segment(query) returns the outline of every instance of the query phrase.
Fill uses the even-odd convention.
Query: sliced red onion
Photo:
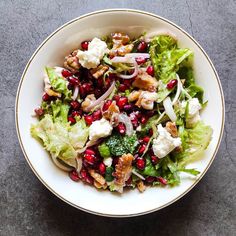
[[[130,75],[117,74],[117,76],[123,79],[130,79],[135,77],[136,76],[137,76],[139,68],[138,69],[138,65],[136,61],[133,61],[134,67],[134,72]]]
[[[129,53],[124,56],[130,58],[135,58],[133,59],[140,57],[147,59],[150,58],[150,54],[148,53]]]
[[[133,169],[132,168],[132,173],[138,177],[143,180],[145,180],[145,179],[142,175],[138,173]]]
[[[121,57],[117,56],[111,59],[112,64],[113,63],[133,63],[134,62],[133,58],[124,56],[125,57]]]
[[[109,89],[100,97],[96,100],[92,102],[92,104],[88,106],[85,110],[87,112],[91,111],[93,108],[97,106],[102,104],[102,103],[112,92],[115,86],[115,81],[113,81]]]
[[[55,165],[62,170],[68,172],[72,170],[72,168],[70,167],[68,167],[64,165],[58,161],[56,156],[52,154],[51,157],[52,155],[52,159]]]
[[[117,118],[118,119],[118,123],[119,122],[125,123],[124,124],[126,127],[126,133],[129,137],[130,136],[133,134],[133,126],[131,121],[129,117],[125,114],[119,114]]]
[[[72,100],[76,100],[78,96],[79,92],[79,87],[77,86],[75,86],[72,97],[71,96]]]
[[[170,97],[168,95],[168,97],[164,99],[163,104],[163,105],[165,109],[165,111],[168,116],[171,120],[173,122],[175,122],[177,119],[177,117],[174,111]]]

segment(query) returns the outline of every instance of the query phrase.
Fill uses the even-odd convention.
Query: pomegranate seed
[[[85,154],[84,156],[84,160],[90,165],[94,165],[96,161],[96,157],[93,155]]]
[[[128,180],[126,182],[126,186],[130,186],[132,183],[132,176],[130,176]]]
[[[93,112],[92,116],[93,120],[94,121],[98,120],[102,118],[102,113],[100,109],[98,110]]]
[[[144,158],[138,157],[136,160],[136,167],[140,170],[144,170],[146,164],[146,160]]]
[[[141,140],[145,143],[148,143],[150,139],[148,136],[146,136]]]
[[[82,85],[82,86],[85,92],[87,93],[91,92],[93,88],[92,87],[91,83],[85,83],[83,84]]]
[[[177,79],[174,79],[170,81],[167,85],[167,89],[171,90],[172,89],[176,86],[178,82]]]
[[[156,179],[156,178],[152,176],[148,176],[145,180],[146,182],[150,184],[154,182]]]
[[[71,116],[68,117],[68,122],[71,122],[69,123],[74,124],[76,122],[75,118],[74,118]]]
[[[167,185],[167,180],[162,177],[157,177],[157,180],[164,185]]]
[[[72,77],[68,77],[68,79],[69,83],[73,85],[74,86],[80,85],[79,84],[79,80],[77,78],[70,76]]]
[[[141,42],[140,42],[137,48],[138,52],[145,52],[147,48],[147,43],[143,41]]]
[[[68,83],[67,87],[69,90],[73,90],[74,86],[70,83]]]
[[[110,78],[106,78],[105,83],[105,88],[106,88],[110,87],[111,83],[111,79]]]
[[[118,95],[114,95],[113,98],[114,101],[115,99],[116,103],[117,104],[120,98],[120,96]]]
[[[81,115],[82,111],[72,111],[72,114],[71,112],[72,117],[81,116],[82,114]]]
[[[154,76],[154,67],[152,66],[148,66],[146,71],[150,76]]]
[[[39,116],[43,115],[44,114],[44,110],[40,107],[38,108],[37,108],[34,110],[36,115]]]
[[[80,174],[81,178],[84,179],[88,176],[88,173],[85,169],[81,169]]]
[[[128,98],[126,97],[120,97],[117,103],[117,107],[118,106],[121,111],[127,103],[128,102]]]
[[[127,86],[129,89],[132,83],[133,83],[134,79],[125,79],[124,81],[123,79],[123,84]]]
[[[135,113],[134,112],[130,114],[131,123],[133,124],[134,128],[137,128],[139,124],[138,121],[138,119]]]
[[[103,78],[99,78],[95,81],[97,82],[97,86],[100,88],[103,88],[104,85]]]
[[[86,92],[84,88],[81,86],[79,86],[79,91],[80,97],[84,98],[86,96]]]
[[[99,173],[102,175],[104,175],[106,171],[106,167],[104,163],[102,161],[99,165],[98,170],[99,168]]]
[[[73,181],[78,182],[79,181],[79,177],[77,171],[75,170],[73,170],[69,172],[69,176]]]
[[[67,78],[68,77],[73,75],[70,71],[63,69],[61,73],[63,77]]]
[[[112,102],[112,100],[107,100],[104,104],[102,110],[103,112],[107,110],[108,110],[108,109],[110,106]]]
[[[98,98],[101,96],[102,96],[103,93],[102,90],[98,89],[95,89],[94,92],[95,97]]]
[[[142,144],[139,149],[139,151],[138,149],[139,154],[143,154],[146,149],[146,145],[144,144]]]
[[[143,57],[140,57],[136,58],[136,61],[138,65],[142,64],[146,62],[146,59]]]
[[[114,159],[113,157],[112,165],[115,166],[118,164],[119,158],[120,157],[115,157]]]
[[[50,101],[51,99],[51,98],[47,93],[43,93],[45,94],[42,96],[43,101]]]
[[[89,41],[83,41],[81,44],[81,48],[84,50],[88,50]]]
[[[87,148],[85,151],[85,154],[91,155],[95,155],[94,149],[93,151],[91,148]]]
[[[84,115],[85,122],[88,124],[86,125],[91,125],[93,121],[93,119],[91,115],[87,115],[85,117]]]
[[[85,180],[87,183],[92,185],[94,181],[94,180],[89,174],[85,179]]]
[[[147,122],[148,118],[144,116],[142,116],[140,120],[141,124],[145,124]]]
[[[118,128],[118,132],[121,134],[125,134],[126,130],[126,128],[124,124],[123,123],[119,123],[117,127]]]
[[[71,104],[71,106],[74,110],[78,110],[80,107],[80,103],[77,101],[71,101],[70,106]]]
[[[157,164],[159,160],[158,157],[157,157],[154,155],[152,155],[151,158],[151,162],[154,166],[155,165]]]
[[[123,84],[120,84],[119,88],[117,89],[121,92],[125,92],[128,88],[127,85]]]

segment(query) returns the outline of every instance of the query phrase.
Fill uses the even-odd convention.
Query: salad
[[[139,37],[132,39],[125,33],[115,32],[100,39],[96,37],[88,41],[82,42],[80,47],[65,58],[63,67],[45,67],[44,88],[41,105],[34,110],[39,122],[31,126],[31,135],[40,141],[51,157],[56,166],[69,173],[70,178],[74,181],[80,181],[94,186],[99,189],[105,189],[122,193],[125,188],[130,189],[137,187],[140,192],[144,191],[147,186],[172,186],[180,184],[180,173],[185,172],[192,175],[199,175],[199,170],[186,168],[187,164],[200,158],[210,142],[213,130],[201,120],[200,111],[208,104],[203,99],[204,90],[195,81],[192,65],[193,53],[189,48],[180,48],[176,38],[169,34],[158,34],[150,36],[144,34]]]

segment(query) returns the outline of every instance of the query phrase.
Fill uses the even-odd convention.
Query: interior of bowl
[[[173,24],[162,18],[144,12],[121,10],[109,10],[111,11],[96,12],[76,19],[64,25],[45,40],[35,53],[31,59],[25,70],[19,87],[16,104],[16,115],[17,129],[21,146],[27,160],[34,172],[43,183],[56,195],[68,203],[76,207],[89,212],[102,215],[113,216],[130,216],[148,213],[166,206],[174,202],[190,190],[204,174],[209,167],[213,159],[218,148],[222,133],[224,118],[224,105],[221,87],[215,71],[209,59],[195,41],[182,30]],[[101,37],[115,31],[127,32],[131,36],[138,36],[143,32],[166,31],[174,33],[178,38],[180,47],[189,47],[194,53],[194,58],[193,63],[196,80],[205,89],[205,99],[208,100],[208,105],[201,114],[206,123],[211,125],[214,131],[211,143],[201,159],[197,162],[192,163],[191,166],[202,172],[198,179],[183,175],[181,184],[176,187],[157,187],[149,188],[142,194],[135,190],[126,191],[123,195],[115,194],[108,191],[101,191],[80,182],[76,183],[72,181],[68,178],[67,174],[57,168],[52,162],[47,152],[42,148],[41,144],[31,137],[30,132],[30,128],[31,124],[36,123],[36,119],[31,116],[35,107],[40,104],[43,90],[43,75],[45,65],[53,66],[62,64],[65,56],[78,47],[82,41],[95,37]]]

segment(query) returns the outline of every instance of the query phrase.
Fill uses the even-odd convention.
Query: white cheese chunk
[[[106,119],[102,118],[101,120],[96,120],[98,121],[93,122],[89,128],[89,139],[92,141],[99,140],[97,139],[105,137],[110,136],[113,128],[110,123]]]
[[[181,140],[178,136],[178,138],[173,138],[169,132],[164,128],[163,128],[161,124],[159,124],[157,128],[158,128],[158,136],[157,138],[153,140],[153,146],[152,146],[154,154],[159,158],[162,158],[169,154],[172,151],[177,147],[181,145]]]
[[[79,63],[84,67],[88,69],[95,68],[100,64],[100,61],[107,52],[109,51],[105,42],[97,38],[95,38],[89,43],[88,48],[88,49],[89,50],[85,51],[78,50],[77,56],[79,60]]]

